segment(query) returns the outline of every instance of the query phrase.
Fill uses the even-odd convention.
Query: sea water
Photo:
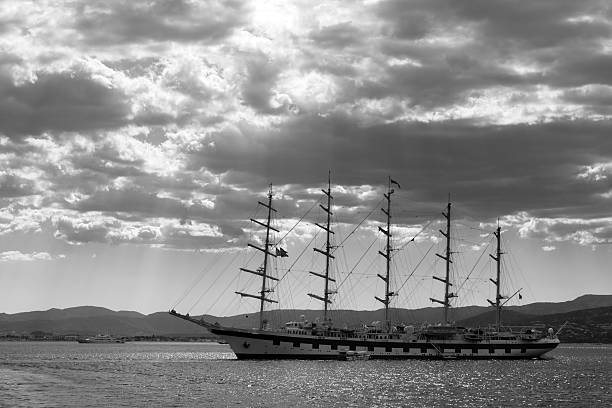
[[[612,345],[563,344],[540,360],[449,360],[359,361],[238,361],[227,345],[212,343],[165,343],[79,344],[75,342],[0,342],[0,407],[311,407],[601,407],[612,407]]]

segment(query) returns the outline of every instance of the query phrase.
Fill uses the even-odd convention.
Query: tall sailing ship
[[[378,251],[385,261],[385,273],[376,275],[383,281],[385,290],[382,297],[374,296],[384,307],[384,321],[382,325],[367,325],[354,329],[336,327],[330,318],[329,309],[333,292],[330,285],[336,281],[330,274],[330,264],[334,259],[331,237],[334,233],[331,223],[332,202],[331,179],[323,192],[326,205],[319,204],[326,215],[326,225],[314,224],[326,234],[325,248],[314,250],[325,258],[325,273],[308,272],[324,281],[322,294],[307,293],[310,297],[323,303],[322,321],[309,322],[303,319],[287,322],[282,328],[269,328],[264,316],[266,304],[279,302],[269,297],[271,283],[279,280],[270,273],[270,257],[287,256],[283,249],[271,250],[275,245],[271,238],[271,231],[280,232],[271,225],[272,213],[276,211],[273,206],[273,195],[271,185],[267,197],[267,202],[258,202],[265,208],[267,215],[264,221],[250,219],[265,230],[265,239],[263,247],[253,244],[248,245],[261,253],[263,257],[262,265],[255,270],[240,268],[244,272],[261,277],[261,289],[258,294],[235,292],[241,297],[259,300],[259,327],[251,329],[227,327],[171,310],[171,315],[202,326],[228,343],[238,359],[344,359],[355,355],[362,359],[406,359],[413,358],[436,359],[524,359],[537,358],[557,347],[560,342],[553,329],[545,330],[543,326],[535,327],[509,327],[501,324],[501,309],[509,299],[500,294],[501,280],[501,229],[499,225],[494,233],[497,243],[496,255],[490,255],[496,263],[496,279],[490,279],[496,289],[495,301],[487,300],[496,310],[495,325],[473,328],[460,327],[452,322],[449,317],[450,301],[458,295],[452,292],[450,269],[452,263],[451,238],[451,206],[450,199],[443,214],[446,220],[446,231],[439,230],[447,242],[444,254],[435,254],[445,262],[445,277],[432,277],[445,285],[443,299],[430,298],[431,301],[442,305],[443,320],[440,324],[417,327],[393,323],[390,318],[390,303],[397,294],[390,287],[391,278],[392,248],[391,242],[392,196],[399,184],[389,177],[384,199],[386,206],[382,210],[386,219],[386,225],[377,228],[385,238],[384,251]]]

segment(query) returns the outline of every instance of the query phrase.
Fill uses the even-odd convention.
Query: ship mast
[[[451,204],[449,199],[446,213],[442,213],[446,220],[446,231],[438,230],[446,239],[446,250],[445,255],[437,254],[436,255],[444,260],[445,260],[446,271],[444,279],[433,275],[433,279],[443,282],[445,285],[445,293],[443,301],[432,298],[430,298],[431,301],[444,305],[444,320],[445,324],[449,324],[448,313],[450,306],[450,299],[458,296],[451,292],[449,288],[453,285],[450,282],[450,265],[452,262],[451,255],[452,253],[450,248],[451,234],[451,230],[450,226],[451,222]]]
[[[386,230],[379,226],[378,228],[386,237],[386,245],[385,252],[379,251],[379,254],[385,258],[386,262],[386,275],[377,274],[385,283],[385,296],[383,300],[375,295],[375,299],[384,304],[385,308],[385,323],[387,331],[390,331],[389,308],[390,298],[396,294],[392,291],[390,291],[390,278],[391,256],[392,249],[391,246],[391,237],[392,235],[390,231],[391,221],[391,195],[395,192],[391,187],[392,184],[396,184],[399,189],[399,184],[389,177],[388,182],[388,188],[387,193],[383,195],[387,201],[387,209],[381,208],[382,212],[386,215],[387,220],[386,224],[388,228]]]
[[[498,333],[500,331],[501,319],[501,311],[502,305],[500,301],[506,297],[500,294],[501,283],[500,279],[501,273],[501,255],[503,254],[501,251],[501,228],[499,224],[494,234],[497,240],[497,245],[496,256],[489,254],[490,257],[496,261],[496,279],[489,278],[490,280],[496,287],[496,297],[495,302],[488,299],[487,300],[490,304],[496,308],[496,329]]]
[[[327,207],[320,204],[321,209],[327,214],[325,226],[315,223],[316,226],[326,231],[326,241],[325,250],[314,248],[315,251],[325,256],[326,260],[325,274],[316,273],[311,271],[310,274],[317,276],[325,280],[323,296],[319,296],[308,292],[308,296],[321,301],[324,303],[324,322],[328,322],[330,320],[328,317],[328,309],[331,302],[329,294],[335,293],[329,289],[329,282],[335,282],[335,279],[330,277],[330,261],[335,258],[331,253],[332,248],[330,239],[332,234],[335,234],[331,229],[331,218],[332,214],[331,207],[331,201],[333,198],[331,194],[331,170],[328,174],[328,190],[320,190],[327,196]]]
[[[271,245],[270,240],[270,230],[278,232],[280,231],[271,226],[271,218],[272,212],[277,212],[272,206],[272,185],[270,184],[268,195],[268,202],[264,203],[260,201],[258,203],[267,209],[267,221],[263,223],[252,218],[251,221],[265,228],[266,232],[265,239],[265,243],[263,248],[257,246],[253,244],[249,243],[248,246],[260,251],[263,252],[264,256],[263,265],[255,271],[244,268],[240,268],[241,271],[246,272],[260,276],[262,279],[262,284],[260,294],[256,295],[240,292],[234,292],[242,297],[246,297],[258,299],[260,300],[260,330],[265,329],[264,310],[264,305],[266,302],[273,303],[278,303],[277,301],[267,298],[265,294],[272,291],[266,287],[268,279],[278,281],[278,279],[268,274],[269,256],[276,257],[277,255],[269,251]]]

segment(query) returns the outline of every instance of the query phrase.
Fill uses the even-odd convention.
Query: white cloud
[[[6,251],[1,253],[0,254],[0,262],[19,262],[42,261],[48,261],[59,258],[64,257],[60,255],[61,256],[54,257],[46,252],[41,252],[23,253],[20,251]]]
[[[515,215],[502,218],[504,224],[516,227],[521,237],[526,238],[540,238],[547,242],[562,242],[569,241],[585,246],[607,242],[612,235],[612,218],[598,218],[589,220],[577,218],[540,218],[531,216],[526,213],[522,213]]]
[[[269,181],[282,186],[288,221],[324,184],[327,169],[333,169],[337,212],[341,222],[354,221],[378,201],[387,173],[395,174],[408,190],[417,210],[432,213],[442,191],[459,190],[474,197],[468,212],[489,219],[506,213],[523,237],[573,241],[584,245],[609,238],[601,216],[611,189],[604,187],[610,172],[609,126],[610,108],[609,57],[604,53],[611,23],[600,16],[604,8],[599,1],[556,4],[547,0],[526,8],[510,2],[483,3],[478,10],[449,0],[412,3],[391,0],[351,3],[339,1],[164,2],[150,1],[85,3],[5,2],[0,17],[5,24],[0,46],[5,51],[0,61],[0,113],[3,173],[0,184],[4,206],[0,234],[54,232],[57,238],[71,242],[105,242],[179,246],[193,244],[199,238],[237,240],[248,209],[247,196],[262,192]],[[189,228],[174,227],[175,222],[189,217]],[[313,233],[306,228],[298,233],[306,238]]]
[[[612,169],[612,163],[598,163],[591,165],[583,166],[577,176],[578,178],[593,182],[597,182],[602,181],[607,179]]]

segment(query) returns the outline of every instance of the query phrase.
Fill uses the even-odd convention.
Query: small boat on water
[[[80,343],[96,343],[100,344],[109,343],[123,343],[126,341],[123,339],[114,337],[110,335],[106,334],[99,334],[93,337],[80,338],[76,340]]]
[[[444,253],[436,255],[444,261],[446,274],[442,277],[432,276],[435,280],[444,284],[443,299],[429,299],[443,306],[443,319],[439,324],[416,327],[392,322],[389,307],[392,299],[398,296],[397,289],[391,288],[391,265],[393,254],[398,248],[392,248],[391,201],[395,186],[399,187],[399,183],[390,178],[384,198],[386,205],[382,210],[386,217],[385,225],[377,227],[387,241],[383,250],[377,253],[384,258],[386,274],[376,274],[384,283],[385,291],[382,297],[375,296],[376,300],[384,305],[384,321],[377,325],[364,325],[359,328],[339,328],[333,324],[327,311],[336,291],[331,288],[336,281],[330,273],[330,263],[335,259],[334,252],[336,247],[329,240],[333,233],[331,224],[332,206],[331,180],[323,191],[326,204],[318,205],[326,214],[327,224],[313,224],[326,233],[327,238],[322,249],[312,248],[326,259],[325,271],[308,273],[324,280],[324,289],[321,294],[307,293],[310,298],[323,302],[322,321],[310,322],[304,319],[287,323],[282,328],[270,328],[264,316],[264,305],[279,302],[269,296],[280,279],[271,273],[270,258],[287,257],[287,252],[271,239],[271,231],[280,232],[270,225],[272,213],[278,211],[272,207],[273,196],[271,186],[266,201],[258,203],[265,208],[267,218],[260,220],[250,219],[264,229],[263,245],[248,244],[252,248],[261,252],[263,256],[262,265],[255,270],[240,268],[244,272],[261,277],[261,290],[258,294],[235,292],[242,297],[259,300],[259,328],[249,329],[227,327],[171,310],[171,315],[204,327],[227,342],[239,359],[338,359],[347,360],[424,358],[429,359],[523,359],[538,358],[556,348],[560,342],[555,331],[544,327],[514,327],[504,326],[501,321],[501,308],[520,291],[506,297],[501,294],[501,230],[499,226],[493,233],[497,241],[497,251],[490,255],[497,265],[495,278],[488,279],[495,285],[496,299],[488,302],[496,309],[496,320],[494,325],[470,328],[458,326],[449,317],[452,299],[459,297],[449,274],[455,252],[451,248],[451,206],[450,199],[443,213],[447,229],[439,231],[447,242]]]
[[[369,360],[369,356],[370,357],[368,353],[364,351],[348,351],[344,350],[338,352],[338,360],[343,361],[348,361]]]

